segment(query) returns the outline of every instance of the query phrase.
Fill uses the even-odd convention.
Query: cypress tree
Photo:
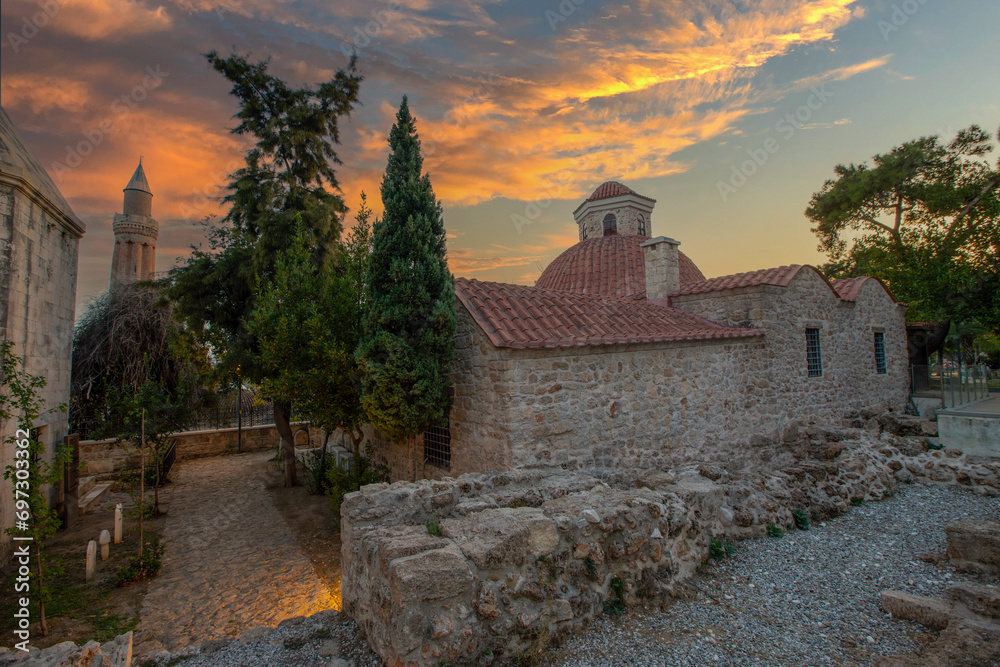
[[[414,120],[404,96],[389,137],[390,154],[380,190],[385,214],[373,226],[373,244],[367,274],[368,304],[358,354],[363,379],[362,404],[370,423],[398,443],[407,443],[411,479],[416,477],[415,437],[430,427],[444,424],[452,406],[450,368],[454,353],[453,339],[455,334],[454,281],[446,263],[446,237],[440,204],[436,201],[428,174],[422,174],[422,157]]]

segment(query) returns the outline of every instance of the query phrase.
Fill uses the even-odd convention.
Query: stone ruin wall
[[[706,464],[620,476],[604,481],[585,474],[558,470],[527,470],[405,483],[371,485],[347,497],[342,508],[342,555],[344,610],[357,621],[372,648],[392,667],[502,663],[535,652],[577,630],[608,606],[630,606],[685,591],[684,579],[708,556],[711,539],[736,540],[764,534],[771,523],[786,529],[793,525],[793,511],[803,511],[814,520],[843,512],[854,502],[877,500],[896,491],[898,484],[916,481],[964,485],[989,495],[1000,495],[1000,464],[967,458],[958,450],[926,451],[926,438],[892,433],[920,433],[924,424],[893,414],[870,420],[864,429],[827,428],[788,424],[767,465],[742,469]]]

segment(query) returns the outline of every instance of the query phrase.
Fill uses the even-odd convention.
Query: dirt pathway
[[[172,474],[173,483],[164,491],[160,501],[167,506],[168,516],[161,540],[166,549],[161,574],[153,581],[144,600],[137,635],[139,653],[161,646],[171,651],[210,639],[237,635],[252,627],[276,625],[285,619],[338,607],[340,602],[318,576],[274,504],[265,484],[275,476],[270,473],[269,452],[187,461],[179,463]]]

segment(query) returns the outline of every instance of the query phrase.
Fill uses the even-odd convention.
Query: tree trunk
[[[296,465],[294,439],[290,426],[291,403],[287,401],[273,401],[275,425],[281,438],[281,446],[284,464],[284,487],[297,487]]]

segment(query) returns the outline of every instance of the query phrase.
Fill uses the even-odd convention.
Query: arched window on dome
[[[644,215],[639,214],[638,219],[638,230],[637,232],[639,236],[647,236],[646,221]]]
[[[617,222],[615,214],[608,213],[603,220],[603,236],[617,235]]]

